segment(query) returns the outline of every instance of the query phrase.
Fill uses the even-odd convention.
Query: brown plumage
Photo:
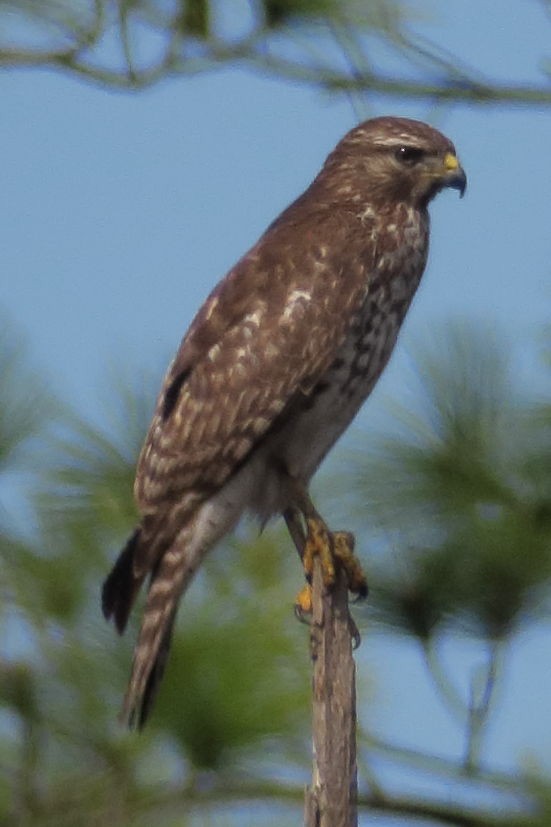
[[[276,514],[306,513],[303,507],[310,478],[372,389],[392,352],[401,324],[425,268],[428,245],[428,202],[445,186],[465,189],[466,179],[451,142],[427,124],[389,116],[365,122],[349,132],[330,155],[315,181],[275,222],[211,293],[190,327],[167,374],[138,464],[134,491],[142,519],[103,586],[103,612],[122,633],[140,586],[149,577],[148,595],[123,711],[128,724],[143,724],[162,675],[178,603],[205,553],[250,509],[263,521]]]

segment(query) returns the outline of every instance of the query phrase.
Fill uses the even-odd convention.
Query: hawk
[[[351,535],[341,532],[331,534],[309,498],[308,487],[313,474],[370,393],[391,355],[402,323],[425,268],[429,234],[428,202],[445,186],[464,193],[467,179],[450,140],[424,122],[383,116],[357,125],[340,141],[309,188],[273,222],[259,240],[214,289],[194,319],[166,375],[138,464],[134,491],[141,519],[105,582],[102,595],[103,612],[122,634],[139,589],[148,578],[147,598],[121,717],[131,726],[144,724],[164,670],[179,601],[206,553],[233,528],[244,512],[252,512],[263,521],[282,514],[310,577],[314,555],[320,554],[326,586],[333,582],[336,564],[345,566],[351,592],[366,594],[365,580],[352,551]]]

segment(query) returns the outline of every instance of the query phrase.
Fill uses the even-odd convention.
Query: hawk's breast
[[[352,318],[346,339],[335,355],[332,365],[307,395],[298,398],[287,411],[283,423],[269,439],[263,451],[268,461],[276,459],[267,470],[284,467],[293,477],[308,482],[325,456],[349,425],[372,390],[389,359],[395,345],[400,328],[421,278],[427,255],[427,229],[416,222],[411,226],[406,222],[401,231],[401,244],[395,234],[395,226],[391,225],[382,245],[386,251],[378,257],[375,270],[370,272],[364,301]],[[272,470],[259,497],[258,510],[263,517],[281,510],[275,478],[277,470]]]

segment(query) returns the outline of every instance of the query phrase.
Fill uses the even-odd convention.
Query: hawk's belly
[[[396,341],[399,326],[388,319],[383,329],[379,330],[377,336],[366,334],[362,338],[349,340],[341,350],[332,368],[292,416],[284,431],[280,456],[292,476],[308,481],[330,449],[349,425],[372,390],[390,356]]]
[[[288,414],[284,425],[265,442],[260,451],[263,481],[254,492],[253,509],[264,520],[288,507],[288,475],[307,484],[323,459],[349,425],[372,390],[392,353],[406,308],[400,314],[384,314],[376,325],[359,322],[337,355],[331,368],[310,394],[299,401]]]

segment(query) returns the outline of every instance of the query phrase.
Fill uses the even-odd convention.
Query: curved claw
[[[352,641],[352,647],[353,651],[357,650],[361,643],[361,635],[355,622],[351,615],[349,613],[349,629]]]
[[[364,587],[356,591],[355,596],[351,602],[355,605],[361,603],[368,597],[369,593],[369,588],[366,582]]]

